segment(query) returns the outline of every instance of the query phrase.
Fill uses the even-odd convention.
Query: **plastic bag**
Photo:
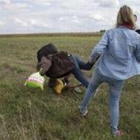
[[[24,85],[30,87],[36,88],[40,88],[42,91],[44,89],[44,85],[45,79],[43,76],[41,76],[39,72],[34,72],[36,73],[31,74],[27,80],[26,81]]]

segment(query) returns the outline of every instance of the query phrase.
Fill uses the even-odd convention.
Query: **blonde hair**
[[[127,24],[133,27],[134,29],[136,27],[134,19],[134,15],[132,10],[129,6],[125,5],[121,7],[118,13],[117,18],[116,27],[121,26],[119,25]]]

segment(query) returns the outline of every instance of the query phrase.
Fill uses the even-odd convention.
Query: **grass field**
[[[50,89],[45,86],[45,90],[35,89],[24,87],[24,83],[27,78],[31,73],[35,72],[36,61],[36,53],[39,48],[47,43],[51,42],[58,46],[58,50],[63,50],[79,55],[82,59],[87,60],[89,55],[92,48],[99,40],[101,36],[66,36],[61,36],[17,36],[5,37],[7,36],[0,37],[0,140],[110,140],[117,139],[111,136],[110,129],[109,113],[108,100],[108,90],[107,86],[103,84],[99,89],[98,93],[95,98],[91,100],[89,108],[89,112],[88,116],[84,118],[80,116],[77,107],[81,102],[85,92],[85,88],[81,87],[82,93],[76,93],[73,89],[65,91],[60,95],[56,95],[53,90]],[[140,76],[136,76],[128,80],[127,80],[123,89],[122,96],[120,104],[120,128],[124,130],[125,135],[121,140],[140,140]],[[88,76],[91,75],[92,71],[84,73]],[[71,80],[72,84],[78,82],[72,78]]]

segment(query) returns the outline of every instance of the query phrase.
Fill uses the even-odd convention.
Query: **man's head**
[[[51,43],[45,45],[40,49],[38,50],[37,55],[38,62],[40,62],[41,58],[44,56],[48,56],[49,54],[53,54],[58,52],[58,51],[55,45]]]

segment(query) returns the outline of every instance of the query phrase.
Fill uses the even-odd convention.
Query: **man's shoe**
[[[74,91],[78,93],[82,93],[82,91],[79,87],[76,87],[75,86]]]

